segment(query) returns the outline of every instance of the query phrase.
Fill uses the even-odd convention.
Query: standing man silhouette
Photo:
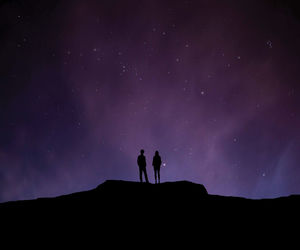
[[[155,184],[157,184],[157,176],[158,178],[158,183],[160,183],[160,172],[161,162],[162,164],[161,158],[158,151],[156,151],[154,156],[153,159],[152,165],[153,165],[155,176]]]
[[[149,183],[148,176],[147,178],[146,163],[146,157],[144,155],[144,151],[143,149],[139,152],[142,153],[138,156],[137,161],[137,163],[139,167],[139,170],[140,182],[143,182],[142,175],[144,172],[145,178],[146,183]]]

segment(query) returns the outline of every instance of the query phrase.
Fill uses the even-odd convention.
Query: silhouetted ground
[[[213,241],[221,236],[227,239],[231,237],[255,237],[255,240],[262,239],[271,233],[275,237],[294,228],[298,228],[300,209],[300,196],[292,196],[273,199],[253,200],[235,197],[227,197],[208,194],[204,186],[185,181],[164,183],[158,185],[134,182],[120,181],[107,181],[92,190],[53,198],[42,198],[34,200],[10,202],[0,204],[0,212],[2,225],[8,226],[12,232],[34,229],[45,235],[70,234],[81,237],[85,234],[96,234],[101,242],[106,241],[118,244],[120,240],[134,242],[144,238],[145,243],[154,243],[162,240],[173,244],[177,241],[189,238],[196,241]]]

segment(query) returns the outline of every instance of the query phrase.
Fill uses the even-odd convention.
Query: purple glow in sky
[[[138,181],[138,169],[136,161],[140,148],[144,148],[148,165],[147,170],[151,183],[154,179],[151,163],[155,150],[159,151],[165,165],[161,171],[161,181],[187,180],[204,184],[209,193],[254,198],[282,196],[300,192],[299,90],[300,26],[299,9],[293,0],[284,3],[278,0],[182,1],[119,1],[115,0],[55,1],[46,0],[41,2],[20,0],[16,1],[2,1],[0,5],[0,62],[0,201],[35,198],[45,196],[54,196],[93,188],[107,179],[121,179]]]

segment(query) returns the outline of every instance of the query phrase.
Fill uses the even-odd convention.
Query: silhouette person
[[[161,162],[162,164],[161,158],[158,151],[156,151],[154,156],[153,159],[152,165],[153,165],[155,177],[155,182],[157,185],[157,176],[158,178],[158,183],[160,183],[160,172]]]
[[[139,152],[142,153],[138,156],[137,161],[137,163],[139,167],[139,170],[140,182],[143,182],[143,179],[142,176],[144,172],[145,178],[146,183],[149,183],[148,176],[147,178],[146,163],[146,157],[144,155],[144,151],[143,149]]]

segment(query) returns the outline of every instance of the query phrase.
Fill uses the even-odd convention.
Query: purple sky
[[[209,193],[254,198],[282,196],[300,192],[299,90],[300,48],[300,26],[299,9],[292,0],[285,4],[278,0],[220,1],[208,0],[156,1],[118,1],[114,0],[50,1],[2,1],[0,7],[0,201],[34,198],[44,196],[54,196],[93,188],[107,179],[139,180],[136,159],[141,148],[145,149],[150,180],[154,181],[151,163],[155,150],[159,151],[165,166],[161,171],[161,181],[188,180],[204,184]]]

